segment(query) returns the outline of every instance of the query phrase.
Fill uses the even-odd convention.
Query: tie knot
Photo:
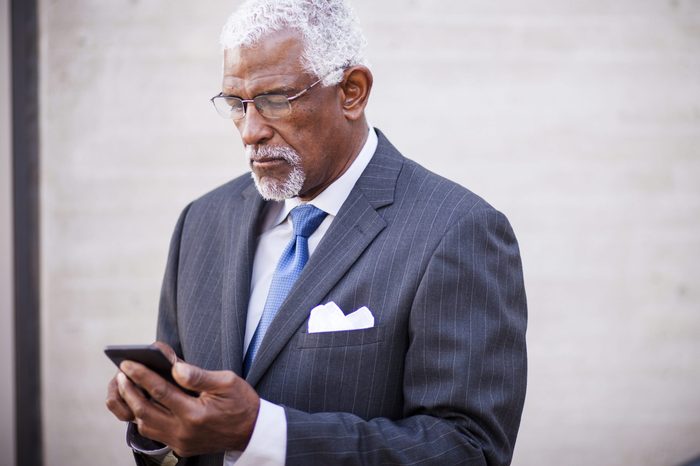
[[[304,204],[296,207],[290,211],[295,236],[300,236],[307,238],[320,226],[327,213],[309,204]]]

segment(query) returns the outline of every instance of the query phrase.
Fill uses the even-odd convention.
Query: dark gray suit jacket
[[[247,379],[261,397],[285,407],[288,424],[287,465],[429,464],[506,465],[510,462],[522,411],[526,384],[526,303],[519,250],[507,219],[478,196],[458,185],[432,173],[403,157],[380,132],[378,149],[268,329]],[[248,174],[228,183],[193,202],[180,216],[173,238],[162,292],[157,338],[171,344],[186,361],[208,369],[229,369],[241,375],[244,336],[252,268],[263,202]],[[375,328],[354,331],[310,334],[306,331],[310,309],[332,300],[347,313],[366,305],[375,316]],[[222,466],[222,454],[182,460],[181,464]]]

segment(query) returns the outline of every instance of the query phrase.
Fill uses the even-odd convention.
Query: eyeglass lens
[[[284,95],[262,95],[254,97],[253,102],[257,111],[266,118],[279,118],[287,116],[291,111],[291,106],[288,98]],[[238,120],[244,117],[246,112],[245,104],[240,98],[223,96],[216,96],[213,101],[218,113],[223,117]]]

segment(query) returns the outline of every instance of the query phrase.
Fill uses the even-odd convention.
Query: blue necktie
[[[309,204],[305,204],[291,210],[290,214],[293,225],[294,236],[283,251],[273,276],[270,288],[260,321],[254,333],[243,361],[243,375],[247,375],[264,336],[268,328],[275,316],[280,306],[286,298],[290,290],[300,275],[309,257],[308,244],[308,238],[318,227],[326,216],[325,212]]]

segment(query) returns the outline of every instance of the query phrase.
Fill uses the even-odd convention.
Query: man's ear
[[[341,103],[344,115],[350,120],[359,120],[364,114],[364,110],[367,105],[373,81],[373,77],[371,71],[365,66],[358,65],[346,69],[344,73],[343,79],[339,85]]]

